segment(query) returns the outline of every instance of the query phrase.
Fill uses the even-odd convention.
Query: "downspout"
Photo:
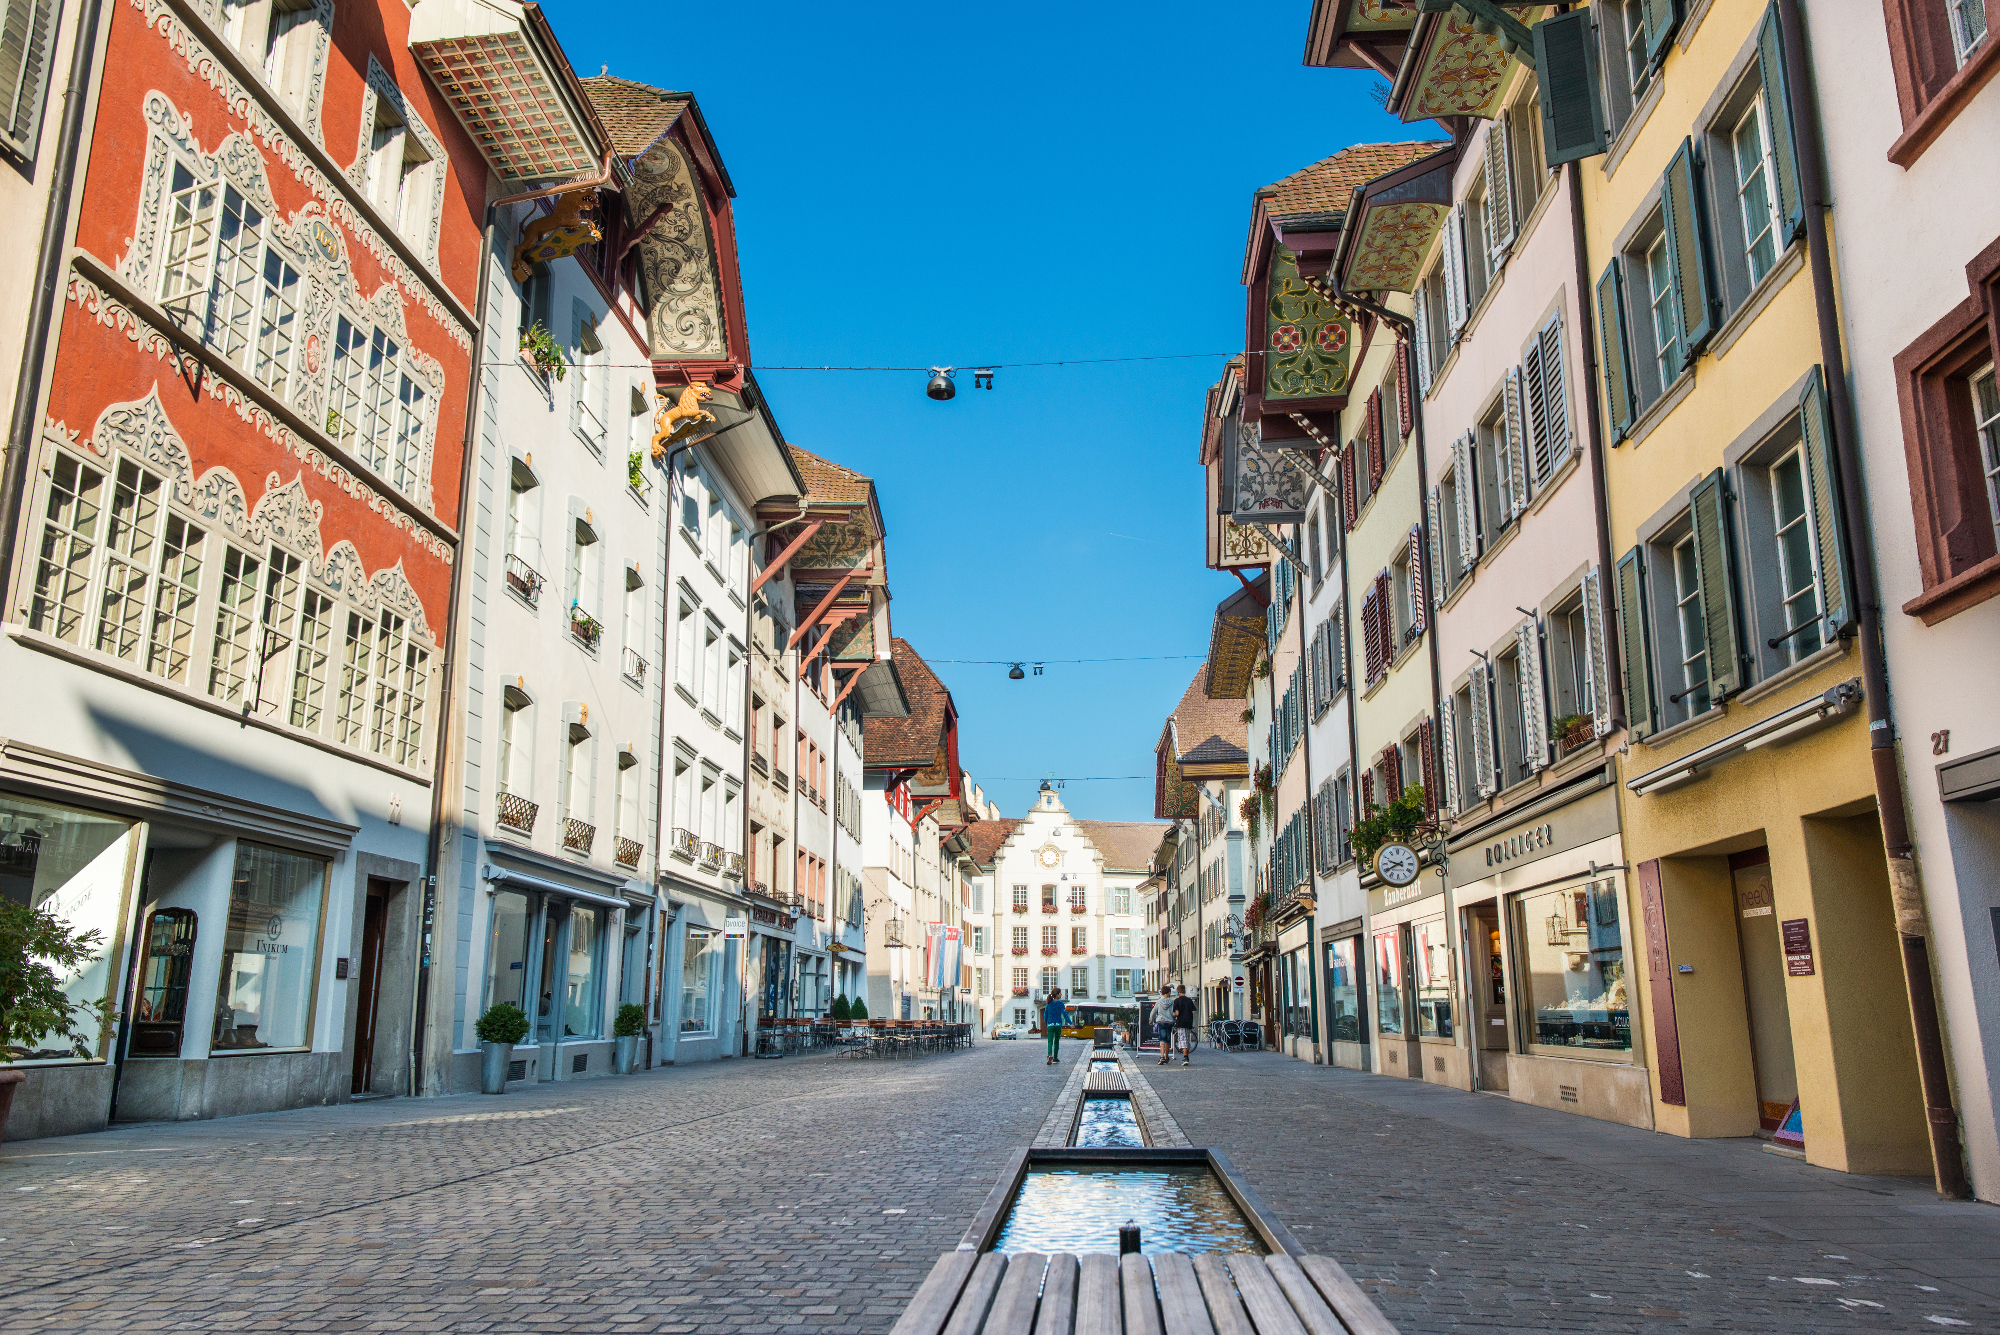
[[[432,770],[432,797],[419,925],[419,946],[411,1037],[410,1096],[424,1094],[424,1048],[428,1033],[428,1010],[437,904],[437,875],[442,856],[446,793],[450,783],[446,765],[461,728],[439,727]],[[465,453],[461,471],[458,510],[461,525],[471,508],[473,480],[480,466],[479,404],[483,377],[490,266],[497,234],[495,206],[488,205],[479,257],[475,315],[476,333],[466,396]],[[457,555],[460,567],[449,588],[447,617],[448,638],[440,671],[439,718],[450,717],[455,684],[462,588],[472,569],[464,558],[471,547],[462,529]]]
[[[1801,190],[1821,352],[1832,418],[1840,499],[1854,573],[1859,619],[1858,635],[1869,724],[1871,762],[1931,1142],[1937,1192],[1948,1199],[1965,1199],[1971,1194],[1964,1163],[1929,955],[1926,910],[1909,831],[1884,659],[1881,598],[1863,491],[1858,428],[1848,384],[1825,219],[1828,204],[1821,164],[1823,143],[1817,114],[1795,115]],[[1805,54],[1805,36],[1798,0],[1778,0],[1787,81],[1800,107],[1808,107],[1810,77]]]
[[[1597,392],[1598,379],[1597,342],[1588,276],[1580,162],[1572,160],[1565,168],[1570,207],[1579,332],[1583,354],[1584,414],[1590,449],[1592,493],[1600,575],[1600,617],[1604,628],[1609,723],[1615,729],[1625,726],[1627,719],[1623,690],[1622,645],[1614,629],[1617,623],[1613,595],[1613,571],[1606,472],[1607,462]]]
[[[36,264],[35,283],[26,334],[25,354],[17,380],[4,468],[0,468],[0,591],[8,591],[32,455],[39,432],[40,393],[57,292],[66,268],[64,257],[69,221],[69,207],[88,102],[102,0],[87,0],[81,12],[64,99],[62,118],[48,178],[50,187]]]
[[[1311,720],[1308,716],[1307,725],[1301,729],[1301,759],[1305,772],[1308,845],[1306,864],[1307,879],[1314,889],[1315,912],[1307,914],[1306,955],[1308,979],[1311,997],[1309,1015],[1312,1020],[1313,1064],[1321,1064],[1321,1045],[1318,1024],[1317,988],[1312,979],[1317,952],[1316,933],[1317,874],[1316,859],[1310,846],[1312,841],[1312,803],[1314,790],[1310,742]],[[1298,639],[1302,662],[1307,666],[1306,681],[1310,681],[1311,666],[1305,631],[1307,597],[1301,591]],[[1310,717],[1311,707],[1309,699],[1306,703],[1306,712]],[[1300,540],[1295,532],[1294,545]]]

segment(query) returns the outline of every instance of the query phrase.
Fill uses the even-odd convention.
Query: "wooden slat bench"
[[[1337,1262],[1318,1256],[1160,1253],[1122,1256],[958,1251],[942,1256],[893,1329],[892,1335],[1396,1335],[1394,1328]]]

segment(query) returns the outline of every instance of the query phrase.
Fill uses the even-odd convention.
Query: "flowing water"
[[[1143,1252],[1177,1251],[1186,1253],[1235,1252],[1264,1253],[1267,1249],[1215,1175],[1205,1166],[1139,1169],[1083,1164],[1028,1171],[992,1249],[1003,1253],[1118,1252],[1118,1227],[1130,1219],[1139,1223]]]
[[[1083,1147],[1143,1147],[1147,1143],[1143,1136],[1130,1100],[1126,1098],[1086,1098],[1082,1102],[1080,1118],[1071,1145]]]

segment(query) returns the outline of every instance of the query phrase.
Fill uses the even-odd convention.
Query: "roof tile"
[[[1102,856],[1106,870],[1143,871],[1150,867],[1154,853],[1169,826],[1168,822],[1141,822],[1078,820],[1073,823],[1087,836]]]
[[[867,505],[873,484],[870,478],[788,443],[787,447],[807,485],[807,498],[810,503]]]
[[[891,640],[894,670],[901,681],[909,709],[907,717],[864,718],[864,766],[870,770],[928,768],[937,759],[951,702],[950,692],[906,640],[897,636]]]
[[[1239,700],[1209,698],[1205,688],[1207,672],[1205,663],[1197,672],[1171,717],[1179,763],[1247,763],[1247,725],[1242,718],[1243,703]]]
[[[584,78],[580,81],[611,138],[613,147],[619,154],[629,157],[641,154],[669,129],[691,100],[691,94],[670,92],[639,82],[615,76],[602,75]]]
[[[1445,147],[1442,141],[1357,144],[1283,178],[1257,192],[1260,197],[1268,197],[1268,213],[1275,217],[1345,212],[1354,188]]]

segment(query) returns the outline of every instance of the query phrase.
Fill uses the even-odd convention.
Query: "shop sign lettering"
[[[1788,976],[1809,976],[1815,974],[1815,968],[1808,919],[1782,920],[1780,926]]]
[[[1554,823],[1543,823],[1523,830],[1486,846],[1485,857],[1487,867],[1497,867],[1531,853],[1550,847],[1554,841]]]

